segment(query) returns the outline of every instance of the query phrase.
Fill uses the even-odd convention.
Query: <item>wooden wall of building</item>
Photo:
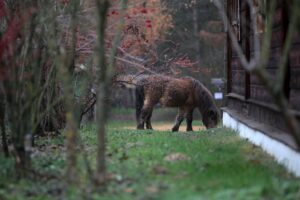
[[[246,72],[241,65],[238,57],[231,46],[231,42],[227,36],[228,40],[227,57],[226,61],[227,66],[228,90],[228,98],[227,109],[241,113],[243,116],[277,129],[287,132],[286,126],[271,97],[257,77]],[[274,23],[272,29],[272,34],[270,50],[270,57],[266,68],[271,77],[275,75],[279,65],[288,27],[288,2],[283,0],[277,0],[278,2],[277,8],[274,17]],[[300,33],[298,32],[294,37],[289,57],[289,62],[288,62],[284,88],[286,96],[290,103],[290,107],[300,117]],[[250,12],[245,0],[229,0],[228,3],[227,11],[231,25],[236,24],[235,20],[240,20],[236,23],[239,25],[237,36],[239,37],[239,42],[242,47],[245,54],[248,59],[254,54],[254,49],[253,40],[254,34],[250,27]],[[232,7],[238,7],[240,8],[238,10]]]
[[[295,35],[289,56],[289,60],[290,68],[291,72],[289,73],[291,74],[290,79],[290,100],[291,106],[292,108],[298,110],[296,111],[300,111],[300,34],[299,32]]]

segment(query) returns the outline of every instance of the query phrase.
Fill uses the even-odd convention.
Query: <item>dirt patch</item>
[[[173,126],[173,124],[171,123],[157,124],[153,123],[155,124],[152,124],[153,129],[159,131],[171,131],[171,130]],[[206,129],[205,126],[193,126],[193,130],[195,131],[204,130]],[[181,125],[179,131],[182,132],[186,132],[186,125]],[[129,127],[125,127],[123,128],[128,129],[132,130],[137,128],[134,126],[127,126]]]

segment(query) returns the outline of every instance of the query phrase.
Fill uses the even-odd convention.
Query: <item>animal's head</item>
[[[207,129],[216,127],[219,121],[220,117],[220,115],[217,107],[214,101],[214,99],[211,93],[204,85],[199,82],[196,82],[195,86],[196,90],[195,90],[197,95],[196,96],[196,101],[198,102],[198,106],[199,110],[200,111],[202,116],[202,120]]]
[[[202,120],[207,129],[214,128],[218,125],[219,119],[220,118],[218,109],[215,107],[211,107],[213,108],[209,108],[206,113],[202,116],[203,120]]]

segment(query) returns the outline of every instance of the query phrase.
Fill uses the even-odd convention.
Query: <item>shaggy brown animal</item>
[[[186,118],[187,124],[187,131],[192,131],[193,109],[198,108],[202,116],[202,120],[206,128],[212,128],[217,126],[219,119],[219,112],[217,107],[211,94],[203,84],[196,80],[190,77],[178,78],[174,78],[158,75],[150,75],[148,76],[143,76],[139,77],[136,83],[136,107],[137,129],[144,129],[144,123],[147,129],[152,129],[151,120],[152,111],[154,106],[159,103],[163,106],[168,107],[178,107],[179,111],[174,125],[171,131],[178,131],[182,121]]]

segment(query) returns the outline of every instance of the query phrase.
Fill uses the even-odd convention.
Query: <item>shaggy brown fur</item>
[[[152,129],[151,122],[151,117],[154,105],[158,103],[166,107],[178,107],[179,111],[174,125],[171,131],[178,131],[181,122],[186,118],[187,124],[187,131],[192,131],[193,109],[198,108],[202,116],[202,121],[207,128],[211,128],[216,127],[219,120],[219,112],[211,94],[205,86],[195,79],[189,77],[181,78],[174,78],[158,75],[152,75],[148,76],[143,76],[138,79],[136,83],[136,105],[137,129],[144,129],[144,124],[146,123],[146,129]]]

